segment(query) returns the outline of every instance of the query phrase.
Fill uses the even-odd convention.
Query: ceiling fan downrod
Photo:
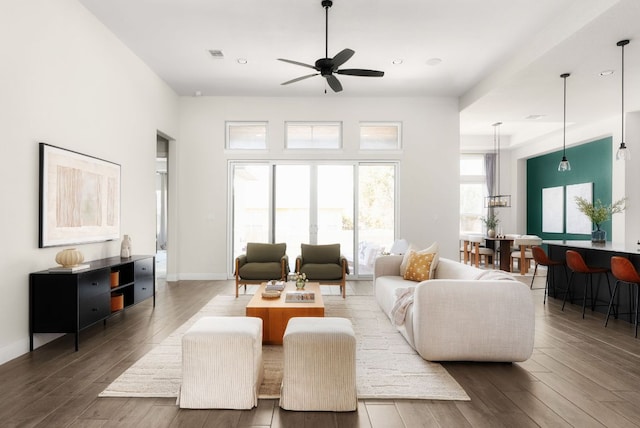
[[[325,58],[328,58],[328,11],[330,7],[331,7],[333,3],[332,0],[322,0],[322,5],[325,9]]]

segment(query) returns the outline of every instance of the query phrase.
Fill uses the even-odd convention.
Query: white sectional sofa
[[[377,257],[374,267],[374,289],[377,302],[410,344],[427,361],[477,361],[514,362],[527,360],[532,354],[534,342],[534,306],[529,287],[500,271],[483,270],[448,259],[440,258],[432,279],[418,282],[403,279],[400,273],[400,265],[404,256],[392,255]],[[406,303],[404,321],[393,321],[398,315],[397,310],[392,313],[398,295],[402,295],[401,302]],[[406,291],[409,286],[416,289]]]

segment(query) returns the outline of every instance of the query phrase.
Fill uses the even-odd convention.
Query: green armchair
[[[346,276],[349,272],[348,263],[347,259],[340,254],[340,244],[319,245],[301,244],[301,254],[296,259],[296,272],[304,273],[309,281],[317,282],[328,285],[339,285],[343,299],[346,295]]]
[[[236,258],[235,263],[236,299],[239,293],[239,288],[244,284],[246,293],[246,284],[259,284],[271,280],[281,280],[286,281],[289,271],[288,257],[286,254],[286,243],[278,243],[274,244],[266,243],[248,243],[245,253]]]

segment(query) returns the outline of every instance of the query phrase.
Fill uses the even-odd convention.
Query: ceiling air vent
[[[217,59],[223,59],[224,57],[224,55],[222,51],[220,50],[215,50],[211,49],[213,50],[209,50],[209,52],[212,58]]]

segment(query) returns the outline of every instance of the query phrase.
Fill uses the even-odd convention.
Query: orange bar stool
[[[530,286],[532,290],[537,271],[539,266],[543,266],[547,267],[547,272],[543,304],[546,303],[546,298],[551,286],[553,288],[555,296],[555,289],[556,291],[554,276],[554,267],[562,266],[564,269],[566,279],[567,275],[566,265],[564,261],[550,259],[542,247],[536,245],[531,247],[532,256],[535,262],[535,266]],[[569,288],[564,290],[565,295],[569,292]]]
[[[587,296],[589,295],[592,311],[594,310],[597,302],[599,287],[599,281],[596,287],[595,296],[593,290],[593,274],[603,274],[608,282],[610,296],[611,294],[611,288],[609,279],[607,274],[611,269],[598,267],[591,267],[586,264],[581,254],[572,250],[566,250],[566,262],[571,272],[568,285],[568,289],[570,289],[572,281],[577,274],[582,274],[586,275],[583,297],[582,314],[582,318],[584,318]],[[566,292],[563,301],[562,309],[563,311],[566,301],[567,294]],[[617,314],[615,307],[613,312]]]
[[[605,327],[607,326],[610,314],[618,288],[620,283],[626,283],[629,287],[629,312],[626,314],[632,314],[633,307],[635,303],[635,316],[634,320],[635,328],[635,336],[637,339],[638,327],[638,307],[640,303],[640,275],[629,259],[617,256],[613,256],[611,259],[611,271],[616,280],[610,302],[605,323]],[[635,290],[635,302],[631,299],[632,293],[632,286]]]

